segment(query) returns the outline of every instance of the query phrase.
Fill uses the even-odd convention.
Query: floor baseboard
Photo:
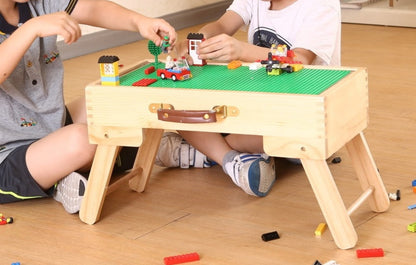
[[[107,30],[103,30],[98,32],[93,33],[82,36],[77,42],[70,45],[65,44],[63,41],[58,41],[58,48],[60,52],[60,55],[63,60],[80,56],[94,52],[127,44],[143,39],[138,33],[122,31]],[[227,7],[231,4],[232,0],[229,0],[204,6],[178,12],[161,17],[167,21],[178,30],[214,20],[220,17],[225,11]]]

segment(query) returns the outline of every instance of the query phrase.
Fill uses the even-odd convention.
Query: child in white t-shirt
[[[340,66],[340,36],[341,32],[340,9],[340,4],[338,0],[234,0],[223,16],[216,21],[208,24],[200,29],[200,33],[204,34],[205,40],[198,47],[199,59],[205,59],[225,61],[239,60],[249,62],[266,58],[272,44],[283,44],[295,52],[298,60],[305,64],[329,65]],[[193,166],[206,167],[210,165],[210,161],[214,161],[223,167],[225,173],[229,175],[235,184],[251,195],[263,197],[268,194],[276,178],[274,160],[264,153],[262,136],[229,134],[225,136],[218,133],[180,131],[179,134],[165,133],[155,162],[159,165],[169,167],[178,167],[179,163]],[[248,42],[244,42],[232,37],[241,27],[248,24]],[[193,157],[192,161],[183,161],[186,150],[193,153],[185,157]],[[181,51],[186,54],[185,48]],[[187,46],[182,43],[181,47]]]

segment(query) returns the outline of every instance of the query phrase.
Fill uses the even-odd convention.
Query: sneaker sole
[[[253,195],[257,196],[262,197],[266,196],[269,192],[276,179],[275,165],[273,157],[270,157],[266,160],[263,158],[258,159],[257,161],[253,162],[249,169],[248,176],[248,184]],[[257,175],[257,172],[260,172],[260,176]]]
[[[54,199],[62,204],[64,208],[67,212],[72,214],[79,212],[87,183],[87,180],[83,176],[78,173],[73,172],[59,182],[56,188],[56,192],[54,195]],[[82,194],[80,196],[80,189]]]

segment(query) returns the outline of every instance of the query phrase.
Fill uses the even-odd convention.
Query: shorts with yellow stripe
[[[0,165],[0,203],[7,203],[30,199],[49,197],[53,194],[54,187],[50,188],[49,190],[45,191],[38,185],[29,172],[25,159],[27,150],[30,145],[23,145],[12,151]]]

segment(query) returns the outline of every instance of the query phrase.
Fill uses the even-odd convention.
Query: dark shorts
[[[26,160],[26,153],[30,144],[26,145],[20,146],[11,152],[7,157],[0,165],[0,203],[6,203],[29,199],[49,197],[53,194],[54,186],[45,192],[32,177],[27,167]],[[68,111],[66,111],[66,117],[65,126],[73,123]]]
[[[26,153],[30,144],[21,146],[12,151],[0,165],[0,203],[14,202],[29,199],[49,197],[53,194],[55,187],[51,187],[49,190],[45,191],[38,185],[31,175],[27,167],[26,160]],[[138,148],[136,147],[124,147],[121,151],[114,168],[115,171],[119,171],[121,172],[132,168]],[[67,110],[65,125],[68,125],[73,123],[72,119]]]
[[[29,145],[25,145],[17,148],[11,152],[8,156],[0,165],[0,203],[6,203],[29,199],[48,197],[52,195],[54,188],[45,191],[38,185],[29,172],[26,163],[26,153]]]

